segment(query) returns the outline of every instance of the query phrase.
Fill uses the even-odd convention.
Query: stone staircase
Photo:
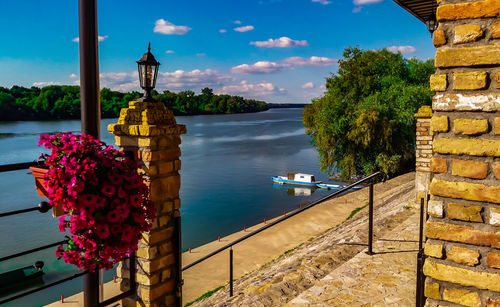
[[[379,195],[379,201],[375,207],[374,250],[383,252],[374,256],[365,255],[367,237],[368,216],[366,208],[349,220],[315,238],[304,243],[269,263],[235,281],[234,286],[234,296],[230,299],[228,285],[206,299],[194,304],[194,306],[365,306],[385,306],[393,303],[402,306],[411,306],[414,298],[414,282],[408,282],[415,274],[416,252],[407,252],[417,249],[418,228],[417,211],[414,202],[414,180],[406,180]],[[399,279],[407,285],[403,294],[389,296],[390,288],[398,288]],[[388,266],[403,261],[403,267],[394,268],[399,272],[393,277],[389,273]],[[393,300],[385,301],[385,297],[389,297]],[[375,289],[381,289],[378,293]]]

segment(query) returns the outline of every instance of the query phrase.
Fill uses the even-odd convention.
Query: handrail
[[[182,268],[182,271],[186,270],[199,263],[233,246],[238,243],[247,239],[261,232],[266,229],[271,227],[283,221],[316,205],[332,198],[360,184],[379,176],[382,176],[382,182],[386,182],[387,176],[384,172],[379,171],[362,179],[343,188],[323,197],[304,206],[300,209],[293,211],[277,220],[274,221],[248,234],[227,244],[224,246],[197,260]]]
[[[0,258],[0,262],[1,262],[15,258],[26,255],[32,253],[40,251],[44,249],[45,249],[63,244],[68,242],[66,240],[62,240],[62,241],[57,242],[46,245],[32,249],[21,252],[7,256]]]
[[[41,213],[47,213],[50,208],[50,206],[48,202],[43,201],[39,203],[37,207],[28,208],[24,209],[0,213],[0,218],[3,217],[14,215],[18,214],[25,213],[38,210]]]
[[[3,172],[14,171],[18,170],[27,169],[32,166],[35,166],[40,165],[40,162],[34,161],[33,162],[29,162],[17,163],[0,165],[0,173]]]

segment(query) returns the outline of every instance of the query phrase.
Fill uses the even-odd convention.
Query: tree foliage
[[[0,121],[27,120],[74,119],[80,119],[80,86],[56,85],[51,85],[41,88],[33,87],[29,88],[14,86],[10,89],[0,86]],[[269,106],[264,102],[251,99],[245,99],[239,96],[221,95],[215,95],[212,89],[206,87],[201,90],[201,94],[197,95],[192,91],[182,91],[178,93],[167,91],[160,93],[153,91],[153,98],[165,104],[167,108],[173,110],[175,115],[215,114],[257,112],[267,110]],[[103,118],[111,118],[119,116],[120,109],[128,106],[128,102],[143,96],[138,92],[123,93],[104,88],[100,91],[101,105],[101,114]]]
[[[306,107],[303,114],[303,123],[320,155],[320,166],[323,171],[340,171],[343,178],[369,174],[379,170],[394,175],[413,169],[415,160],[415,121],[414,114],[421,105],[430,105],[432,95],[428,83],[429,77],[435,70],[432,59],[424,62],[414,59],[405,60],[400,54],[395,54],[386,50],[364,51],[357,48],[346,48],[337,73],[326,79],[326,91],[323,97],[313,100],[312,104]]]

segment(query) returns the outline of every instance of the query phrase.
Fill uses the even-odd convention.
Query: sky
[[[346,47],[355,46],[367,50],[386,48],[393,52],[401,52],[405,58],[415,57],[424,60],[434,57],[435,50],[429,33],[423,23],[390,0],[135,0],[98,0],[99,61],[100,86],[124,92],[139,89],[136,62],[147,49],[148,42],[151,42],[151,51],[161,64],[156,89],[173,91],[192,90],[198,93],[205,87],[210,87],[218,94],[238,95],[274,103],[307,103],[324,93],[325,79],[337,71],[337,63]],[[0,86],[9,87],[14,85],[43,87],[52,84],[79,84],[78,0],[32,0],[14,1],[0,0]]]

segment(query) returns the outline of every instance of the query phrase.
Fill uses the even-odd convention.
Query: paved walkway
[[[263,232],[238,244],[233,248],[234,254],[234,278],[237,279],[257,269],[288,251],[307,241],[344,222],[353,210],[366,204],[368,199],[368,189],[364,189],[323,203],[270,228]],[[228,267],[229,259],[229,252],[225,251],[183,272],[184,285],[183,290],[183,305],[197,298],[206,292],[227,284],[229,275]],[[376,208],[389,201],[413,190],[415,173],[409,173],[382,183],[376,184],[374,188],[375,204]],[[190,253],[183,253],[182,264],[186,265],[261,226],[262,224],[247,228],[247,232],[242,231],[225,238],[220,242],[215,241],[195,249]]]
[[[369,256],[364,251],[323,278],[313,286],[288,303],[289,306],[415,306],[416,266],[416,251],[418,247],[418,214],[415,214],[382,239],[378,240],[374,245],[375,255]]]

